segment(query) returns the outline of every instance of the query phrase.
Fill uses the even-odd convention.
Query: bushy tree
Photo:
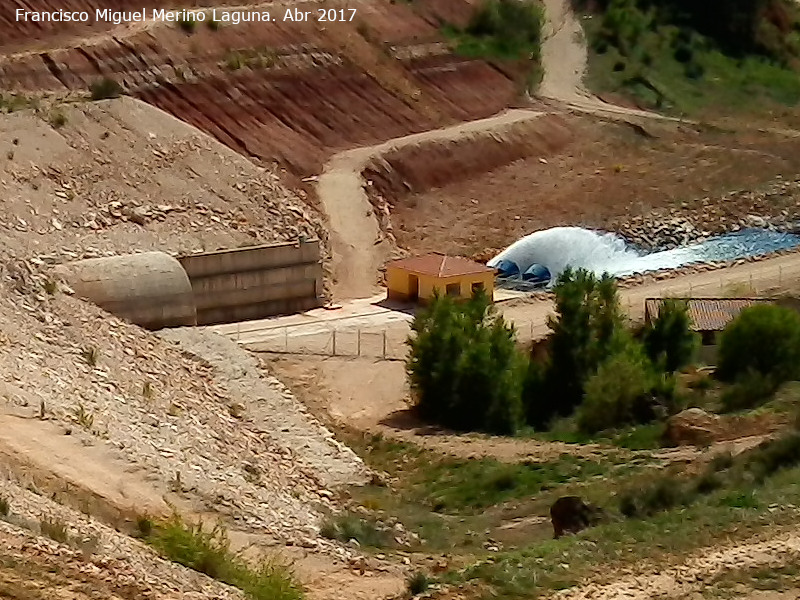
[[[642,338],[645,351],[652,362],[666,372],[672,373],[691,363],[699,345],[699,335],[691,330],[691,322],[686,301],[669,299],[662,303],[657,318],[644,328]]]
[[[800,10],[793,0],[640,0],[573,0],[573,4],[582,9],[594,7],[602,12],[602,36],[605,41],[617,47],[623,55],[629,54],[637,45],[644,31],[661,26],[672,26],[678,29],[683,40],[678,47],[685,51],[689,47],[684,43],[700,36],[727,54],[734,56],[758,54],[789,65],[800,50],[800,45],[792,32],[800,21]]]
[[[546,426],[554,417],[570,415],[582,401],[586,382],[597,370],[601,363],[631,343],[631,337],[619,305],[616,284],[611,277],[605,276],[599,279],[587,271],[566,269],[559,277],[554,290],[556,297],[556,316],[550,318],[549,325],[552,331],[542,393],[535,397],[526,396],[530,424],[536,427]]]
[[[733,320],[723,332],[720,339],[717,374],[721,379],[732,381],[751,371],[770,377],[774,383],[795,379],[800,375],[800,314],[791,309],[774,305],[759,305],[744,309],[737,318]]]
[[[608,42],[617,47],[622,55],[626,56],[630,55],[639,43],[642,36],[650,25],[651,17],[643,11],[638,9],[636,0],[610,0],[602,19],[602,35]]]
[[[585,396],[577,412],[577,423],[580,430],[586,433],[593,433],[621,426],[650,422],[656,415],[652,392],[656,382],[651,363],[643,353],[639,344],[631,344],[628,348],[609,357],[588,380],[585,387]]]
[[[509,58],[517,58],[530,55],[538,59],[540,50],[543,13],[540,4],[517,0],[483,0],[467,26],[461,31],[462,43],[482,49],[480,53]]]
[[[412,324],[413,333],[408,342],[411,348],[407,364],[407,371],[416,407],[421,417],[438,424],[460,430],[489,432],[503,434],[514,433],[523,424],[522,391],[525,363],[515,344],[513,327],[506,324],[502,316],[498,315],[485,294],[479,293],[467,302],[458,302],[446,296],[435,298],[429,307],[419,313]]]

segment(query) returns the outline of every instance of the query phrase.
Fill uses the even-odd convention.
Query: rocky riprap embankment
[[[659,250],[670,249],[704,241],[711,236],[748,228],[764,228],[773,230],[793,232],[800,230],[800,180],[787,181],[780,179],[757,191],[740,190],[730,192],[717,199],[706,198],[666,210],[656,210],[646,215],[636,215],[612,222],[608,229],[619,234],[628,242],[646,250]]]

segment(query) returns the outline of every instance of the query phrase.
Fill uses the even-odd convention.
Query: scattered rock
[[[667,422],[665,437],[666,441],[675,445],[705,445],[714,441],[721,431],[721,421],[719,416],[708,413],[699,408],[690,408],[670,417]]]
[[[735,190],[713,200],[705,198],[692,202],[683,202],[677,207],[667,210],[655,210],[647,214],[626,217],[611,224],[610,229],[632,244],[648,251],[669,249],[701,242],[713,235],[738,231],[744,228],[758,228],[789,232],[798,231],[797,215],[800,211],[800,180],[788,181],[778,178],[769,185],[756,191]]]

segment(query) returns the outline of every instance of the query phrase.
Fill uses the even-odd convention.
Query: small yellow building
[[[492,268],[462,257],[454,257],[436,253],[387,262],[385,279],[388,290],[387,295],[389,299],[405,301],[426,301],[432,299],[435,293],[463,299],[470,298],[474,292],[482,289],[492,300],[495,274]]]

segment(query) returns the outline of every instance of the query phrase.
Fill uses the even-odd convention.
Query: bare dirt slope
[[[315,429],[310,421],[303,440],[290,441],[267,426],[277,417],[269,412],[295,401],[278,383],[265,378],[259,399],[227,386],[218,369],[151,335],[63,294],[49,295],[40,287],[43,281],[20,270],[5,271],[16,283],[4,289],[0,313],[0,333],[4,346],[15,350],[1,354],[3,381],[10,389],[2,404],[6,424],[22,419],[22,426],[6,428],[0,442],[11,452],[23,450],[26,472],[39,473],[42,484],[64,482],[121,517],[129,517],[151,508],[169,511],[158,499],[168,492],[192,513],[214,512],[222,518],[236,519],[237,527],[277,540],[313,538],[328,485],[363,478],[362,462],[351,452],[339,446],[321,426]],[[29,453],[26,441],[31,434],[42,439],[38,448]],[[329,453],[301,454],[310,441]],[[74,466],[86,461],[93,467],[75,472]],[[339,473],[335,482],[329,474]]]
[[[382,361],[369,359],[306,357],[281,357],[270,361],[270,368],[281,380],[291,382],[292,388],[303,401],[340,426],[407,441],[443,454],[467,458],[490,457],[503,461],[515,462],[523,460],[542,461],[552,460],[565,453],[587,457],[601,455],[605,451],[597,445],[580,445],[474,434],[462,435],[426,426],[410,415],[404,363],[397,361]],[[353,386],[352,381],[361,381],[363,385]]]
[[[103,254],[157,249],[179,253],[295,239],[301,235],[326,238],[315,211],[281,184],[274,169],[259,167],[199,131],[150,106],[128,97],[116,100],[61,106],[0,116],[0,193],[3,197],[0,234],[4,251],[27,257],[37,256],[55,261]]]
[[[189,344],[183,349],[60,292],[50,295],[44,288],[46,278],[18,261],[5,262],[0,293],[0,344],[9,351],[0,354],[0,462],[2,469],[0,496],[11,503],[13,518],[30,502],[56,501],[25,517],[34,523],[23,526],[35,533],[40,518],[61,518],[75,537],[95,530],[86,517],[76,518],[77,510],[125,532],[132,531],[139,516],[167,517],[177,510],[185,519],[224,524],[236,550],[251,548],[249,555],[273,554],[292,563],[313,600],[338,600],[342,588],[359,600],[370,600],[399,592],[405,577],[403,566],[365,563],[360,572],[351,569],[358,552],[318,537],[322,517],[334,509],[338,486],[363,482],[368,473],[361,460],[297,403],[293,395],[252,360],[225,340],[187,338]],[[171,583],[162,572],[147,567],[146,585],[169,587],[185,598],[239,598],[219,593],[192,596],[190,584]],[[69,587],[69,580],[54,576],[39,584],[58,590],[65,586],[77,598],[106,589],[92,579],[80,580],[84,587]],[[142,577],[111,570],[102,576],[109,585],[123,586]],[[11,570],[7,575],[9,593],[27,594],[20,572]],[[46,560],[65,569],[73,556],[63,547]],[[108,557],[104,548],[90,547],[84,560],[89,566]],[[120,535],[113,552],[127,554],[133,541]],[[138,591],[118,597],[163,597]],[[202,585],[214,587],[212,580],[192,574]],[[0,550],[0,567],[9,555]],[[209,362],[190,353],[207,354]]]
[[[263,435],[272,437],[285,447],[291,448],[298,464],[310,470],[316,470],[322,485],[328,488],[351,484],[366,480],[367,469],[361,465],[350,450],[336,440],[330,432],[317,422],[282,384],[275,379],[261,375],[257,359],[228,338],[209,331],[196,328],[181,328],[162,331],[159,337],[175,342],[185,350],[206,361],[215,368],[220,382],[233,398],[258,398],[258,402],[251,402],[245,407]]]
[[[509,106],[520,95],[514,72],[485,61],[454,56],[440,33],[441,20],[463,24],[474,10],[471,0],[427,0],[413,5],[376,0],[357,4],[353,21],[321,22],[317,20],[320,7],[338,8],[335,2],[271,2],[237,6],[237,10],[273,11],[277,20],[266,27],[261,23],[227,24],[214,30],[201,23],[190,33],[171,23],[151,23],[110,29],[99,24],[90,28],[91,34],[66,42],[54,31],[42,31],[34,48],[21,53],[11,44],[0,59],[0,88],[25,94],[85,92],[92,82],[111,77],[133,94],[198,127],[238,151],[267,163],[278,161],[295,174],[305,176],[317,173],[331,153],[455,122],[488,116]],[[311,12],[313,18],[304,22],[282,21],[287,8]],[[73,0],[73,7],[96,5],[100,0]]]
[[[364,174],[373,184],[369,189],[374,201],[392,206],[388,222],[399,246],[414,254],[434,250],[489,258],[524,235],[549,227],[571,225],[613,230],[616,224],[637,215],[648,215],[655,211],[677,211],[692,217],[701,226],[730,225],[749,214],[765,216],[796,213],[798,198],[793,190],[779,191],[781,184],[794,182],[800,163],[799,140],[765,133],[715,133],[671,125],[647,126],[654,137],[643,136],[627,125],[594,121],[590,116],[561,118],[562,125],[538,141],[530,130],[521,141],[512,134],[461,147],[437,143],[388,155],[383,165]],[[776,188],[759,194],[761,188]]]
[[[197,600],[242,600],[245,596],[240,592],[200,574],[160,558],[150,549],[139,542],[77,511],[67,508],[3,478],[0,482],[0,495],[9,501],[9,513],[0,522],[0,597],[16,600],[87,600],[100,597],[115,600],[165,600],[179,597]],[[63,525],[67,543],[59,543],[39,535],[42,521]]]

